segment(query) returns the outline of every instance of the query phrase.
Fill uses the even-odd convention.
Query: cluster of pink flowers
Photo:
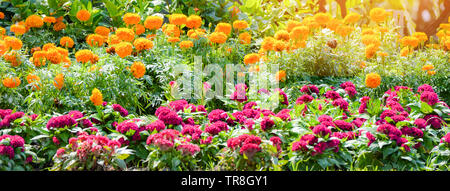
[[[90,135],[85,132],[81,132],[78,137],[73,137],[69,139],[69,143],[68,147],[73,151],[71,152],[75,152],[79,160],[85,161],[91,157],[89,156],[94,156],[98,157],[98,156],[102,155],[110,157],[114,154],[117,149],[121,147],[121,142],[114,140],[110,140],[108,137],[100,135]],[[66,152],[66,148],[61,148],[57,150],[56,157],[61,158]]]
[[[46,127],[50,130],[50,129],[59,128],[71,127],[78,123],[77,122],[76,119],[75,119],[69,115],[64,115],[60,116],[52,117],[47,123]]]
[[[177,148],[177,150],[181,151],[183,155],[189,155],[193,156],[194,155],[200,151],[200,147],[197,145],[190,143],[186,143],[184,144],[180,144]]]
[[[230,99],[233,100],[237,101],[242,103],[248,100],[248,97],[246,96],[247,86],[248,85],[240,83],[235,86],[235,91],[230,95]]]
[[[317,86],[311,84],[309,85],[304,85],[300,90],[301,92],[311,95],[313,93],[314,93],[318,95],[320,94],[319,89],[318,90]]]
[[[442,143],[446,143],[448,147],[449,145],[450,147],[450,133],[448,133],[443,137],[442,137],[441,141]]]
[[[9,141],[9,144],[0,144],[0,155],[5,155],[9,156],[10,159],[13,159],[15,156],[15,152],[16,148],[21,148],[22,153],[24,150],[24,144],[25,142],[23,138],[17,135],[3,135],[1,136],[0,137],[0,142],[2,142],[6,139],[10,140]],[[29,160],[28,158],[27,160]]]
[[[180,125],[182,122],[183,121],[181,117],[178,116],[177,112],[167,107],[161,106],[155,112],[155,116],[159,118],[158,119],[164,122],[165,124],[170,125]]]
[[[348,96],[352,98],[353,97],[357,94],[356,88],[354,84],[352,82],[348,81],[343,83],[339,86],[343,89],[344,89]]]
[[[162,151],[166,151],[174,147],[175,143],[175,140],[178,139],[180,132],[176,130],[170,129],[166,129],[156,134],[150,135],[147,140],[146,143],[146,144],[150,145],[154,145],[158,147]]]
[[[239,153],[243,155],[245,154],[249,159],[253,158],[253,157],[256,153],[261,151],[260,145],[261,143],[261,138],[253,135],[244,134],[242,135],[234,138],[230,138],[227,142],[227,147],[232,149],[233,150],[239,149]]]
[[[331,148],[332,148],[334,152],[338,152],[339,150],[340,139],[331,139],[327,141],[319,141],[319,140],[316,133],[316,135],[310,134],[306,134],[301,137],[299,141],[294,142],[292,145],[292,151],[299,151],[306,152],[310,151],[310,147],[309,149],[308,146],[313,148],[313,150],[311,150],[311,155],[314,156],[318,154],[322,154],[326,149]],[[319,125],[322,126],[324,125]]]
[[[13,114],[11,109],[7,109],[5,110],[0,110],[0,117],[3,119],[0,122],[0,128],[5,127],[10,127],[11,123],[12,122],[17,119],[21,118],[25,115],[24,112],[14,112]]]
[[[112,104],[112,106],[113,110],[119,112],[119,114],[123,117],[129,116],[128,115],[128,111],[120,105],[118,104]]]
[[[76,120],[80,120],[79,119],[84,117],[84,114],[82,112],[78,111],[74,110],[76,111],[71,111],[68,113],[68,117],[69,116]],[[77,125],[79,124],[84,128],[88,128],[93,126],[92,122],[88,119],[81,119],[81,123],[77,123]]]

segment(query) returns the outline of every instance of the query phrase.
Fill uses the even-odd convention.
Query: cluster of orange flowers
[[[433,70],[434,68],[434,66],[430,64],[426,64],[428,65],[424,65],[422,68],[422,70],[427,72],[428,75],[433,75],[437,72]]]

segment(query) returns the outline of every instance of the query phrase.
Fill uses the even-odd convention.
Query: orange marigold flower
[[[145,65],[141,62],[134,62],[131,67],[131,71],[133,76],[138,79],[143,77],[145,75],[146,69]]]
[[[14,37],[9,36],[4,38],[4,43],[5,41],[6,46],[14,50],[20,50],[22,46],[22,41],[19,39],[15,37]]]
[[[436,71],[435,71],[429,70],[431,71],[427,71],[428,76],[429,75],[433,75],[436,74]]]
[[[163,22],[163,19],[161,17],[155,16],[147,16],[144,22],[145,29],[146,28],[150,30],[154,30],[158,29],[162,26]]]
[[[363,36],[362,37],[362,43],[367,46],[371,44],[375,44],[375,45],[379,46],[381,43],[379,39],[378,35],[365,35]]]
[[[0,19],[4,19],[5,16],[3,12],[0,12]]]
[[[281,81],[282,82],[286,81],[286,72],[283,70],[281,70],[277,72],[275,76],[275,78],[277,81]]]
[[[192,41],[187,40],[185,41],[181,41],[179,45],[181,49],[185,49],[192,48],[194,45]]]
[[[62,60],[63,57],[57,49],[58,48],[53,48],[48,50],[46,56],[47,60],[54,64],[59,64]]]
[[[36,15],[30,15],[30,17],[29,15],[25,21],[26,26],[35,28],[39,28],[43,26],[43,20],[40,16]]]
[[[343,26],[338,26],[336,30],[336,33],[343,37],[345,37],[349,35],[354,29],[353,27],[342,25]]]
[[[180,29],[175,25],[173,24],[165,24],[162,29],[162,30],[167,36],[174,37],[179,37],[181,33]]]
[[[139,23],[141,19],[142,18],[138,15],[140,14],[132,13],[126,13],[123,17],[123,21],[128,25],[134,25]]]
[[[248,32],[244,32],[244,33],[239,34],[239,39],[241,44],[250,44],[251,42],[251,36]]]
[[[302,23],[297,21],[291,20],[290,19],[287,23],[287,32],[291,32],[294,28],[302,25]]]
[[[366,58],[370,59],[371,58],[375,55],[376,51],[378,51],[379,46],[378,46],[374,44],[371,44],[366,47],[365,52]]]
[[[233,28],[239,30],[245,29],[249,27],[247,21],[237,20],[233,22]]]
[[[144,26],[140,24],[137,24],[133,26],[133,30],[135,31],[136,35],[140,35],[144,33],[146,29],[145,28]]]
[[[3,56],[6,61],[10,63],[12,67],[16,67],[20,65],[21,63],[20,56],[17,52],[13,51],[12,51],[8,53]]]
[[[284,30],[280,30],[276,32],[274,37],[275,37],[276,40],[281,40],[286,41],[286,42],[290,40],[290,36],[288,31]]]
[[[414,32],[412,36],[416,37],[419,41],[420,43],[424,42],[428,40],[428,37],[426,33],[422,32]]]
[[[79,10],[76,15],[77,19],[83,22],[86,21],[88,21],[90,19],[91,15],[89,11],[84,9],[80,10]]]
[[[377,55],[381,57],[385,57],[388,56],[388,53],[384,52],[378,52]]]
[[[116,35],[114,34],[112,35],[110,35],[108,39],[108,44],[111,45],[117,44],[121,42],[120,38]]]
[[[274,49],[275,38],[271,37],[266,37],[263,40],[262,44],[261,42],[261,48],[265,51],[269,51]]]
[[[6,33],[6,29],[2,27],[0,27],[0,37],[5,35]]]
[[[115,45],[115,51],[119,57],[123,58],[127,56],[131,55],[132,51],[133,51],[133,47],[131,43],[127,42],[121,42]]]
[[[64,75],[61,73],[57,75],[56,76],[54,79],[53,85],[58,89],[61,90],[64,85]]]
[[[180,40],[180,38],[178,37],[169,37],[167,40],[167,41],[173,43],[181,41]]]
[[[96,34],[91,34],[87,36],[86,41],[89,46],[94,47],[92,46],[98,47],[102,46],[104,44],[104,40],[105,40],[104,36]]]
[[[230,24],[228,23],[218,23],[215,29],[215,32],[222,32],[227,35],[229,35],[231,32],[231,28],[232,28]]]
[[[197,28],[201,27],[202,23],[202,18],[200,16],[196,15],[191,15],[187,18],[186,23],[186,25],[187,27],[192,29],[193,28]]]
[[[64,48],[58,47],[56,47],[56,49],[62,56],[63,57],[68,57],[68,50]]]
[[[290,33],[290,39],[293,39],[297,41],[302,40],[306,40],[309,34],[309,28],[306,26],[300,26],[293,28],[291,32]]]
[[[246,64],[247,65],[256,63],[260,61],[260,54],[256,53],[251,53],[244,56],[244,64]]]
[[[56,23],[56,19],[57,18],[53,17],[49,16],[51,17],[47,16],[43,18],[43,22],[46,23],[50,23],[48,24],[55,23]]]
[[[101,92],[96,88],[95,87],[92,91],[92,93],[90,97],[90,101],[96,106],[98,106],[102,105],[103,101],[103,96]]]
[[[30,84],[32,85],[32,89],[34,90],[38,90],[40,89],[39,84],[40,86],[40,80],[41,80],[39,76],[32,74],[28,74],[26,78],[29,85]]]
[[[65,36],[60,39],[60,44],[62,47],[71,48],[74,46],[74,42],[73,39],[67,36]]]
[[[135,34],[133,30],[132,29],[124,28],[121,28],[117,29],[115,33],[119,38],[121,40],[130,42],[134,40],[135,36]]]
[[[154,45],[153,46],[153,42],[148,39],[144,38],[137,38],[133,43],[133,44],[137,51],[146,50],[152,49]]]
[[[374,88],[378,87],[381,83],[381,79],[380,75],[379,75],[376,73],[370,73],[366,75],[365,82],[366,86],[370,88]]]
[[[430,64],[426,64],[428,65],[424,65],[422,68],[423,71],[430,70],[434,69],[434,66]]]
[[[56,22],[53,27],[53,30],[56,31],[60,31],[66,28],[66,24],[63,22]]]
[[[32,60],[33,64],[37,67],[44,66],[46,63],[47,52],[45,51],[35,51],[33,54]]]
[[[212,43],[222,44],[226,42],[227,38],[228,38],[226,34],[222,32],[215,32],[211,33],[208,37],[209,41],[214,42]]]
[[[169,23],[172,24],[177,25],[181,25],[186,24],[187,18],[187,16],[183,14],[173,14],[169,16]]]
[[[287,49],[288,48],[286,42],[285,42],[281,40],[276,40],[274,44],[274,48],[273,46],[274,51],[280,52]]]
[[[99,60],[99,56],[95,54],[93,54],[91,60],[89,61],[93,64],[96,64]]]
[[[408,47],[405,47],[401,49],[400,55],[403,57],[405,57],[409,55],[410,51]]]
[[[403,46],[409,46],[413,48],[417,47],[419,43],[419,39],[413,36],[407,36],[403,37],[400,41]]]
[[[374,8],[370,11],[369,16],[370,14],[370,19],[375,22],[377,23],[384,22],[389,14],[385,9],[381,8]]]
[[[260,69],[259,65],[252,65],[249,69],[248,71],[251,72],[259,72],[260,70]]]
[[[64,57],[62,61],[62,62],[66,64],[63,65],[63,67],[68,68],[71,66],[71,59],[70,61],[69,57]]]
[[[5,54],[8,50],[9,49],[5,42],[2,40],[0,40],[0,55],[1,55]]]
[[[205,36],[205,34],[204,30],[200,29],[196,28],[198,29],[191,29],[187,32],[187,36],[190,38],[195,39],[199,39],[197,38],[201,37]]]
[[[2,81],[3,85],[8,88],[14,88],[18,87],[21,83],[21,82],[20,78],[16,77],[12,77],[10,78],[4,78]]]
[[[56,48],[56,45],[53,43],[46,43],[45,45],[44,43],[42,50],[45,51],[50,50],[48,49]]]
[[[344,21],[344,23],[349,24],[353,24],[360,20],[361,17],[362,16],[357,13],[352,12],[352,13],[349,14],[345,16]]]
[[[15,25],[11,25],[10,30],[12,33],[13,31],[15,35],[18,36],[25,34],[27,30],[26,31],[26,27],[22,25],[14,24]]]
[[[329,20],[330,22],[331,16],[329,14],[320,12],[320,13],[315,14],[313,18],[314,18],[315,22],[316,22],[321,25],[327,24],[328,22]]]
[[[95,29],[95,33],[99,35],[108,37],[110,32],[112,31],[108,28],[103,26],[97,26]]]
[[[92,51],[91,51],[87,49],[82,49],[84,50],[80,50],[75,53],[75,57],[77,62],[80,62],[84,64],[92,60],[93,55]]]

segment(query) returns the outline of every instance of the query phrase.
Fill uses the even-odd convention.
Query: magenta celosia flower
[[[212,135],[218,135],[216,134],[220,133],[221,129],[214,124],[208,124],[207,126],[206,124],[205,131],[206,132]]]
[[[300,104],[308,103],[314,100],[315,99],[311,96],[307,94],[305,94],[303,95],[298,98],[297,97],[296,104],[297,105],[302,105]]]
[[[366,135],[367,139],[369,140],[368,145],[369,147],[376,139],[373,134],[368,131],[367,130]]]
[[[432,125],[430,126],[434,128],[435,129],[440,129],[443,123],[443,121],[441,117],[437,115],[433,115],[429,114],[431,115],[426,115],[423,119],[427,121],[427,125]]]
[[[252,159],[255,154],[260,151],[261,151],[261,147],[260,149],[259,145],[251,143],[247,143],[249,144],[244,144],[241,148],[239,152],[240,152],[240,154],[247,156],[248,159]]]
[[[260,116],[261,112],[259,110],[251,109],[245,109],[242,111],[245,116],[245,117],[250,118],[258,119]]]
[[[56,153],[56,156],[59,158],[61,158],[65,152],[65,148],[59,148]]]
[[[358,128],[360,128],[366,120],[367,119],[361,118],[357,118],[353,120],[352,123],[354,125]]]
[[[255,124],[254,120],[250,119],[246,119],[244,123],[244,125],[248,128],[246,129],[253,130],[253,125]]]
[[[328,90],[325,94],[325,97],[329,99],[334,100],[341,98],[343,98],[335,91],[331,90],[329,92]]]
[[[260,124],[261,125],[261,129],[264,131],[267,131],[271,129],[274,125],[275,124],[273,120],[269,117],[264,117]]]
[[[178,150],[182,152],[182,155],[189,155],[193,156],[194,155],[200,151],[200,147],[197,145],[189,143],[185,144],[182,144],[177,147],[177,151]]]
[[[396,116],[396,111],[392,110],[386,110],[382,112],[380,116],[380,119],[385,119],[385,117],[390,117],[392,118],[395,114]]]
[[[68,114],[68,116],[69,116],[76,120],[85,116],[84,115],[82,112],[75,110],[74,111],[70,111]]]
[[[424,91],[424,93],[423,91],[420,97],[420,100],[427,103],[427,104],[432,106],[436,104],[439,100],[438,95],[436,93],[428,91]]]
[[[280,103],[285,105],[288,106],[289,104],[288,98],[286,93],[281,89],[280,88],[276,88],[275,90],[274,88],[274,92],[278,92]]]
[[[348,102],[341,98],[339,98],[335,100],[332,103],[332,105],[337,107],[337,106],[343,110],[346,111],[348,108],[348,104],[349,106]]]
[[[401,130],[402,134],[412,136],[418,138],[422,138],[423,136],[423,131],[418,128],[410,127],[403,127]]]
[[[208,118],[211,123],[218,121],[226,121],[227,117],[228,119],[228,114],[224,111],[220,109],[214,109],[216,110],[212,110],[208,115]]]
[[[293,143],[292,146],[292,151],[308,151],[307,145],[309,145],[304,141],[297,141]]]
[[[405,117],[401,115],[395,115],[391,117],[391,118],[395,123],[406,120],[406,117]]]
[[[16,112],[5,116],[0,122],[0,128],[3,127],[9,127],[11,124],[10,123],[17,119],[21,118],[26,114],[23,112]]]
[[[146,128],[149,132],[153,132],[155,130],[159,132],[164,129],[166,128],[164,122],[158,119],[146,126]]]
[[[40,115],[36,114],[33,114],[29,116],[28,117],[33,121],[37,120],[35,119]]]
[[[291,119],[290,111],[292,110],[289,109],[282,109],[282,110],[278,112],[275,116],[278,117],[284,121],[290,121]]]
[[[48,130],[55,128],[60,128],[71,127],[76,124],[77,124],[76,120],[68,115],[61,115],[63,116],[52,117],[48,122],[46,126]]]
[[[269,95],[270,94],[268,90],[263,88],[259,89],[257,93],[260,94],[264,93],[265,94]]]
[[[129,114],[127,110],[120,105],[118,104],[112,104],[113,110],[119,112],[122,117],[125,117],[129,115],[127,114]]]
[[[244,109],[253,109],[254,106],[257,106],[257,103],[252,101],[247,103],[246,103],[243,108]]]
[[[191,135],[192,139],[195,140],[199,139],[201,135],[203,132],[199,127],[198,125],[187,125],[183,126],[183,128],[181,132],[181,134],[186,135]]]
[[[419,86],[417,92],[421,93],[425,91],[427,91],[434,92],[433,88],[431,88],[433,87],[427,84],[422,84],[424,85]]]
[[[188,102],[186,100],[180,99],[182,100],[178,100],[170,102],[169,105],[172,109],[176,111],[176,112],[181,111],[188,105]]]
[[[202,139],[200,142],[200,144],[211,144],[212,142],[213,137],[212,136],[208,136],[206,139]]]
[[[450,133],[448,133],[443,137],[441,138],[441,142],[443,143],[447,143],[445,144],[450,145]]]
[[[318,121],[321,122],[327,121],[332,122],[333,120],[333,118],[327,115],[322,115],[318,117]]]
[[[138,125],[133,122],[129,120],[125,120],[127,121],[124,121],[119,124],[118,125],[116,129],[119,132],[123,134],[127,134],[125,133],[129,131],[129,130],[133,130],[137,131],[139,129]]]
[[[311,85],[304,85],[300,90],[301,92],[309,94],[316,93],[318,96],[319,92],[319,90],[315,85],[309,84]]]
[[[318,142],[318,138],[312,134],[305,134],[307,135],[303,135],[300,140],[300,141],[304,141],[309,145],[313,145],[317,143]]]
[[[325,137],[326,135],[330,135],[331,134],[331,130],[330,129],[323,125],[319,124],[320,125],[316,125],[313,129],[313,133],[316,135],[322,136]]]
[[[345,89],[346,93],[350,96],[348,97],[354,97],[357,93],[356,89],[352,87],[346,87]]]
[[[335,120],[334,123],[338,128],[346,131],[350,131],[353,130],[353,124],[345,121],[343,120]]]
[[[414,122],[414,123],[417,127],[417,128],[421,129],[425,129],[427,125],[427,121],[426,120],[421,118],[417,118]]]
[[[248,99],[248,98],[245,94],[245,92],[241,93],[237,91],[235,91],[230,95],[230,99],[235,101],[242,102],[240,103],[247,101]]]
[[[12,112],[12,110],[10,109],[0,109],[0,118],[2,118],[2,119],[6,117],[6,116],[11,114]]]

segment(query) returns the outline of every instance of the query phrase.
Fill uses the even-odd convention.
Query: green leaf
[[[428,104],[424,102],[421,102],[421,104],[420,108],[421,112],[425,113],[426,114],[432,113],[433,112],[433,108]]]
[[[129,154],[121,154],[117,156],[119,159],[124,160],[130,156]]]
[[[127,167],[125,162],[124,161],[124,160],[116,158],[115,161],[119,167],[120,168],[123,170],[125,170]]]

